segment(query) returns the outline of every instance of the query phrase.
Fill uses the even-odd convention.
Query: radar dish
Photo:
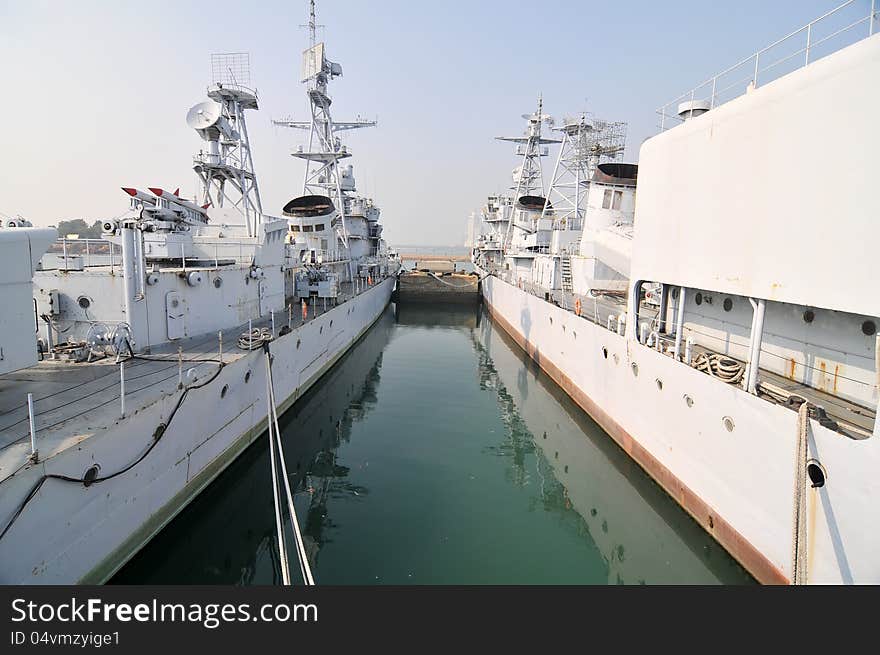
[[[187,125],[191,128],[197,130],[205,130],[215,125],[220,119],[222,115],[222,108],[220,104],[210,100],[196,104],[188,112],[186,118]]]

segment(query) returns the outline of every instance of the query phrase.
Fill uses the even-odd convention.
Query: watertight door
[[[166,319],[168,338],[170,340],[175,340],[185,337],[185,302],[177,291],[169,291],[166,295]]]

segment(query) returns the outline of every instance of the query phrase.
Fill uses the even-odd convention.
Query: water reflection
[[[595,545],[603,556],[609,584],[628,584],[700,582],[751,583],[751,577],[681,509],[580,408],[496,325],[487,320],[471,336],[478,360],[480,388],[495,393],[501,417],[508,429],[501,443],[491,449],[508,460],[507,478],[515,484],[535,489],[529,505],[554,514]]]
[[[275,538],[274,510],[269,476],[270,466],[266,438],[264,434],[114,578],[113,583],[144,584],[279,584],[281,579]],[[317,384],[279,419],[285,453],[307,553],[313,564],[325,540],[324,529],[332,524],[328,518],[328,498],[341,495],[366,496],[368,489],[347,483],[349,468],[336,462],[336,449],[349,438],[353,425],[366,419],[375,403],[384,351],[395,323],[390,307],[354,348]],[[285,525],[291,545],[290,525]]]
[[[391,308],[335,368],[281,418],[281,428],[307,553],[318,584],[644,583],[743,582],[751,579],[564,394],[479,308],[418,306]],[[196,584],[267,584],[280,582],[267,447],[263,437],[182,513],[118,575],[114,582]]]

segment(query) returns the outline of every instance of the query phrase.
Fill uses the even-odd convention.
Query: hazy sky
[[[538,92],[543,94],[546,112],[559,117],[586,109],[603,118],[629,122],[626,160],[637,161],[639,143],[656,132],[656,108],[699,82],[837,5],[837,0],[763,0],[651,2],[519,1],[324,0],[318,4],[319,37],[326,41],[328,58],[343,65],[344,76],[330,84],[335,119],[378,118],[379,126],[347,135],[359,188],[382,206],[386,237],[392,244],[463,245],[466,218],[491,193],[505,190],[516,163],[511,144],[494,141],[493,136],[521,134],[525,122],[519,116],[534,109]],[[197,186],[190,159],[203,142],[183,121],[189,107],[205,98],[212,52],[249,51],[252,81],[259,91],[261,111],[249,113],[249,127],[265,211],[278,216],[284,202],[302,193],[302,164],[288,154],[304,133],[271,126],[271,119],[290,114],[305,119],[308,104],[299,78],[301,51],[307,46],[307,0],[231,2],[226,0],[132,2],[0,0],[0,55],[2,154],[0,166],[0,214],[24,216],[40,226],[75,217],[90,221],[120,215],[129,205],[120,186],[180,188],[191,196]]]

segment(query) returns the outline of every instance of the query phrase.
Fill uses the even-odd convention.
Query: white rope
[[[269,389],[271,412],[271,417],[275,427],[275,433],[281,466],[281,470],[286,492],[289,513],[295,540],[302,577],[306,585],[311,586],[315,584],[308,560],[296,514],[286,466],[278,421],[277,406],[274,391],[274,384],[272,377],[269,352],[266,352],[269,381]]]
[[[455,289],[461,289],[470,288],[472,285],[470,281],[469,281],[462,285],[455,285],[445,281],[440,278],[440,277],[433,273],[428,273],[429,276],[435,279],[445,285]]]
[[[237,344],[240,349],[247,350],[255,350],[263,347],[263,343],[271,341],[274,338],[271,331],[268,327],[260,327],[241,333],[238,339]]]
[[[738,361],[717,353],[700,353],[693,361],[692,366],[697,369],[730,384],[737,384],[742,380],[744,373],[744,366]]]
[[[272,475],[273,495],[277,542],[281,567],[283,584],[287,586],[291,585],[288,559],[278,498],[278,486],[275,459],[275,441],[273,435],[273,423],[271,419],[273,415],[273,406],[271,388],[271,372],[268,352],[266,358],[266,378],[268,413],[268,429]]]
[[[807,584],[807,558],[806,475],[808,451],[807,441],[809,414],[809,403],[803,402],[799,408],[797,426],[798,431],[795,464],[795,484],[793,504],[794,508],[792,535],[792,584],[797,585]]]

